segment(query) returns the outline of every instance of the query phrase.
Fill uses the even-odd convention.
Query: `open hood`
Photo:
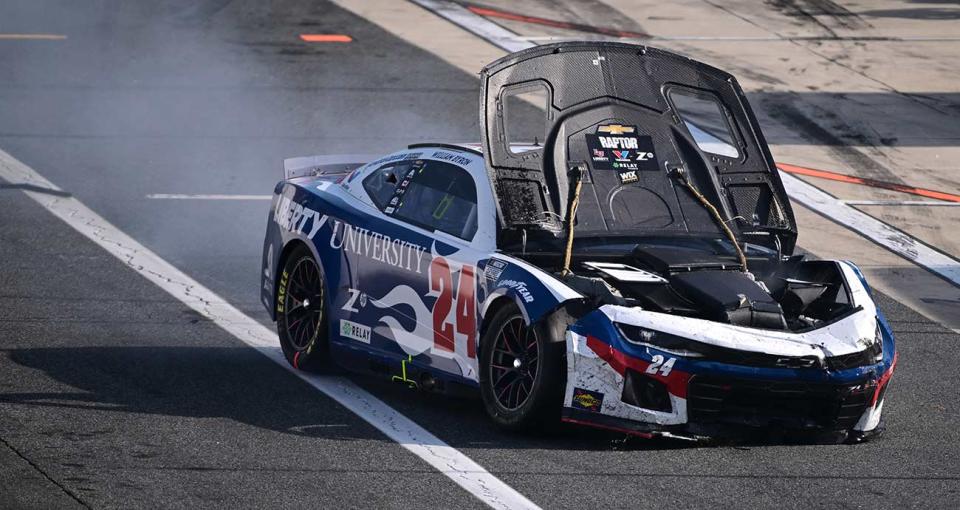
[[[602,42],[577,42],[540,46],[505,56],[482,69],[481,112],[482,148],[496,198],[501,236],[539,229],[559,235],[569,193],[568,171],[575,166],[585,170],[575,231],[579,235],[712,235],[721,232],[705,207],[675,177],[679,170],[727,218],[736,218],[730,225],[740,240],[792,254],[797,233],[792,209],[761,131],[740,87],[731,75],[699,62],[666,51],[636,45]],[[534,150],[518,150],[516,143],[536,143]]]

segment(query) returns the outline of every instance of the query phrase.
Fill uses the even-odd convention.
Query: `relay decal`
[[[369,344],[371,340],[371,328],[369,327],[349,320],[341,319],[340,322],[340,330],[341,336],[364,343]]]

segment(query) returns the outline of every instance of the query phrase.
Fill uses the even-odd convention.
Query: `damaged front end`
[[[504,254],[547,272],[583,297],[543,319],[553,339],[565,339],[567,374],[562,419],[642,435],[670,435],[691,438],[725,436],[758,429],[790,431],[832,440],[859,440],[879,430],[884,393],[897,360],[893,337],[855,265],[847,262],[808,260],[794,253],[797,231],[792,209],[757,121],[734,77],[713,67],[658,49],[612,43],[577,43],[542,46],[506,57],[483,69],[483,150],[498,206],[498,247]],[[524,151],[512,150],[518,108],[510,98],[537,90],[545,95],[543,109],[532,112],[544,123],[544,142]]]
[[[694,317],[684,317],[632,306],[604,305],[584,315],[566,330],[567,378],[563,417],[567,421],[598,425],[644,435],[664,434],[689,437],[754,435],[758,428],[830,440],[859,440],[878,430],[886,387],[896,363],[894,340],[889,328],[851,264],[839,263],[843,283],[852,298],[849,311],[807,329],[763,329]]]
[[[615,430],[646,437],[661,436],[695,439],[780,437],[829,442],[862,440],[880,431],[884,395],[897,361],[894,337],[858,269],[851,263],[790,258],[779,262],[775,253],[766,259],[751,253],[752,273],[721,267],[726,257],[717,254],[717,263],[654,269],[635,249],[618,258],[608,251],[604,258],[597,247],[581,249],[570,266],[579,279],[580,298],[568,300],[535,323],[546,336],[563,341],[566,353],[566,378],[562,412],[563,421]],[[546,269],[548,257],[510,254]]]

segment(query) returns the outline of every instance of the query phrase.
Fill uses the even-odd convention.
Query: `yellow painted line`
[[[55,34],[6,34],[0,33],[0,40],[66,40],[68,36]]]

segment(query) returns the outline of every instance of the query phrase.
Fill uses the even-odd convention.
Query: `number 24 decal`
[[[434,348],[455,352],[454,325],[446,320],[450,312],[455,306],[456,332],[465,335],[467,339],[467,357],[476,358],[476,329],[475,271],[473,266],[463,264],[460,274],[458,289],[454,293],[452,273],[448,263],[444,257],[435,257],[430,265],[430,290],[439,294],[433,308]]]
[[[645,371],[648,374],[656,374],[658,373],[663,376],[668,376],[672,370],[676,359],[672,357],[666,360],[663,355],[657,354],[652,357],[652,361]]]

